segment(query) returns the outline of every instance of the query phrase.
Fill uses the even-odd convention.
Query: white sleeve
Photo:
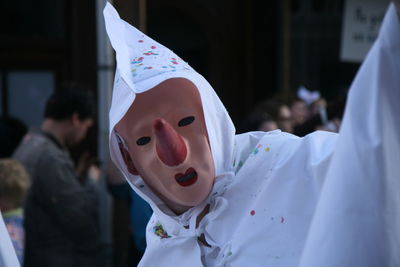
[[[400,22],[392,3],[385,16],[378,39],[360,69],[351,87],[343,122],[336,147],[332,158],[303,253],[300,267],[316,266],[332,267],[341,266],[361,266],[365,267],[380,266],[400,266],[400,100]]]
[[[2,217],[0,211],[0,267],[16,267],[20,266],[14,249],[12,244],[8,233]]]

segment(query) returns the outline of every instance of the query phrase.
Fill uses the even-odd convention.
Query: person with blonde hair
[[[0,209],[4,218],[4,221],[20,263],[22,264],[24,247],[24,231],[22,223],[23,221],[23,211],[22,207],[25,196],[29,186],[29,176],[22,164],[15,160],[11,159],[0,159]]]

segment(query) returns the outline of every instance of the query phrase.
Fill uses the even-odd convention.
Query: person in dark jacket
[[[25,218],[26,244],[24,260],[24,266],[58,267],[101,266],[97,200],[96,187],[93,181],[85,178],[88,165],[86,161],[80,161],[76,169],[67,148],[78,144],[85,136],[89,127],[93,124],[94,106],[91,98],[85,93],[75,90],[63,90],[55,93],[50,97],[46,105],[44,119],[40,131],[28,133],[14,153],[14,158],[20,161],[26,168],[32,179],[25,206]]]

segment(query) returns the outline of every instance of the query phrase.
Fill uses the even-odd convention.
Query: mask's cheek
[[[165,186],[166,178],[167,176],[168,178],[168,170],[165,169],[162,165],[158,158],[154,156],[150,158],[148,154],[146,158],[144,155],[138,163],[138,166],[139,172],[141,176],[147,184],[153,188],[158,190],[159,191]]]
[[[119,149],[123,159],[126,165],[129,172],[134,175],[138,175],[139,174],[137,169],[134,164],[129,152],[122,144],[119,144]]]

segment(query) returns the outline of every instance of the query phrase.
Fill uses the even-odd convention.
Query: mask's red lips
[[[185,174],[179,173],[175,175],[175,178],[178,184],[185,187],[194,184],[197,180],[197,173],[194,168],[188,168],[190,169],[186,170]]]

